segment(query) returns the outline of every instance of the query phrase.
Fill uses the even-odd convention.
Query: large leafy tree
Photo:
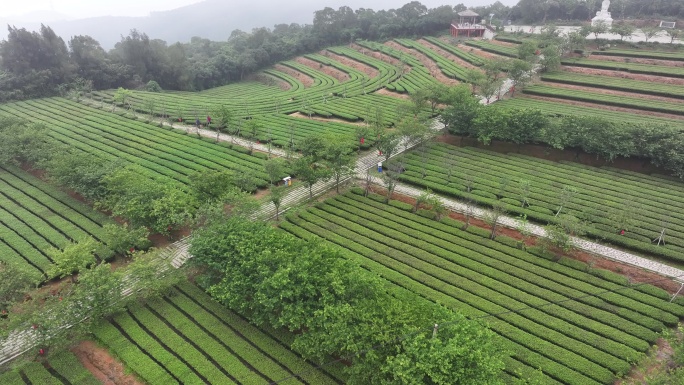
[[[327,179],[330,175],[330,171],[321,164],[319,164],[313,156],[303,156],[294,161],[293,166],[293,171],[297,178],[300,179],[309,190],[309,197],[313,199],[313,185],[322,180]]]
[[[0,42],[0,68],[8,73],[10,78],[9,87],[5,91],[11,93],[0,96],[22,98],[37,97],[56,93],[58,85],[69,81],[72,77],[74,68],[69,58],[68,50],[62,38],[58,37],[50,27],[41,24],[40,32],[29,32],[24,28],[8,27],[8,39]],[[15,86],[15,90],[11,91],[11,86]]]
[[[116,160],[105,160],[94,155],[66,149],[63,151],[58,151],[54,150],[50,151],[51,157],[48,161],[43,163],[43,165],[51,179],[77,192],[86,198],[94,201],[103,200],[107,192],[104,181],[104,177],[113,173],[124,166],[124,161]]]
[[[543,130],[549,123],[548,118],[538,110],[530,109],[513,109],[506,112],[507,118],[506,130],[498,135],[501,138],[519,145],[533,142],[539,139]]]
[[[353,175],[355,166],[355,160],[353,154],[352,138],[345,136],[328,136],[326,140],[325,152],[323,156],[324,162],[336,184],[336,190],[339,194],[339,185],[341,180],[349,176]]]
[[[126,218],[135,227],[144,226],[157,233],[168,234],[171,230],[185,224],[193,208],[192,201],[189,195],[178,188],[171,179],[154,179],[138,165],[129,165],[112,173],[104,178],[107,193],[105,198],[99,202],[99,205],[112,211],[113,214]]]
[[[26,292],[40,281],[40,277],[23,269],[22,267],[10,264],[4,262],[0,262],[0,315],[6,314],[11,306],[22,300]]]
[[[461,85],[456,87],[451,88],[447,98],[448,104],[441,114],[440,119],[450,133],[457,135],[464,135],[468,133],[473,120],[477,117],[478,112],[482,107],[477,98],[473,96],[467,86]]]
[[[236,178],[233,172],[225,170],[221,171],[215,170],[204,170],[190,175],[190,192],[197,202],[201,204],[207,202],[216,202],[221,200],[231,189],[236,187]]]
[[[348,370],[350,384],[387,384],[406,383],[467,384],[475,383],[498,384],[504,356],[493,335],[478,323],[470,322],[444,308],[406,292],[388,293],[382,280],[346,259],[341,249],[316,240],[307,241],[293,237],[264,223],[233,218],[221,224],[202,229],[193,238],[190,252],[195,256],[191,263],[202,265],[207,274],[199,280],[212,296],[228,306],[249,316],[254,324],[286,328],[298,332],[292,347],[308,358],[318,360],[334,355],[346,358],[354,364]],[[425,330],[429,333],[434,323],[446,324],[435,339],[428,339]],[[441,366],[458,372],[438,371]]]
[[[267,160],[264,164],[264,168],[269,178],[270,183],[273,184],[277,181],[284,176],[287,168],[287,164],[285,160],[281,158],[274,158]]]
[[[533,67],[531,63],[528,61],[517,59],[513,59],[508,63],[507,68],[509,77],[512,81],[514,87],[522,87],[528,82],[529,82],[532,76]],[[511,95],[513,96],[515,90],[513,90]]]
[[[88,237],[77,242],[70,243],[61,250],[53,248],[48,250],[47,253],[54,262],[54,264],[49,272],[49,276],[62,278],[71,275],[72,281],[76,282],[76,277],[72,274],[77,273],[85,269],[96,262],[95,252],[100,248],[99,243],[92,238]]]
[[[131,68],[125,64],[112,62],[105,50],[101,47],[99,42],[93,38],[89,36],[78,35],[73,37],[69,40],[70,56],[71,60],[75,66],[77,75],[82,78],[91,80],[96,89],[112,88],[123,83],[130,75]]]
[[[0,117],[0,164],[13,164],[18,165],[24,162],[35,163],[39,163],[48,159],[54,152],[59,150],[61,146],[48,136],[48,128],[43,125],[23,121],[17,118],[7,117]]]

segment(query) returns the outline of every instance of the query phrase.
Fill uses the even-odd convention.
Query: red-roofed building
[[[452,37],[453,36],[482,37],[484,34],[486,28],[483,24],[478,24],[479,15],[471,10],[466,10],[458,13],[459,17],[459,22],[453,21],[450,29]]]

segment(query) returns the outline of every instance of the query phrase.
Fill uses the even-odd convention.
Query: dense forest
[[[155,80],[163,89],[184,90],[199,90],[219,86],[242,78],[256,70],[296,55],[359,38],[374,40],[399,36],[433,34],[444,29],[465,6],[445,6],[429,9],[416,0],[395,10],[374,11],[370,9],[326,8],[316,12],[312,25],[279,24],[271,28],[256,28],[249,33],[238,30],[233,31],[227,41],[214,41],[194,36],[189,43],[177,43],[170,45],[163,41],[151,38],[145,33],[134,30],[122,38],[111,51],[106,52],[97,41],[88,36],[74,36],[66,43],[48,26],[43,26],[39,32],[32,32],[10,26],[8,39],[0,43],[0,100],[21,99],[53,95],[81,87],[100,89],[116,87],[137,88]]]
[[[249,32],[234,30],[226,41],[212,41],[199,37],[193,37],[190,42],[169,44],[162,40],[152,38],[142,31],[133,30],[125,36],[108,52],[91,36],[73,36],[67,43],[45,24],[37,33],[9,25],[9,37],[0,43],[0,101],[41,97],[93,89],[105,89],[117,87],[141,88],[149,84],[152,90],[164,89],[175,90],[201,90],[226,84],[241,79],[257,70],[288,58],[332,45],[347,43],[356,39],[380,40],[397,37],[436,34],[444,30],[466,6],[462,4],[429,8],[415,0],[396,9],[374,11],[367,8],[354,9],[344,6],[336,10],[328,7],[315,12],[312,24],[279,24],[271,28],[256,28]],[[523,22],[537,22],[561,19],[588,19],[600,6],[601,0],[522,0],[512,9],[498,2],[473,9],[481,15],[494,14],[496,19],[504,20],[511,19]],[[611,4],[613,15],[620,18],[663,14],[684,16],[684,6],[680,0],[641,1],[635,0],[614,0]]]

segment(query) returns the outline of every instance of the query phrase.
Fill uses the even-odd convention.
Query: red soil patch
[[[412,56],[419,60],[429,71],[432,76],[440,82],[447,85],[452,85],[459,84],[459,82],[446,76],[432,59],[429,58],[425,55],[413,49],[407,48],[393,41],[389,41],[384,44],[394,49],[399,50]]]
[[[401,61],[393,57],[385,54],[381,52],[374,51],[356,44],[353,44],[351,47],[356,50],[363,54],[393,65],[396,66]]]
[[[279,71],[287,74],[295,78],[303,84],[306,89],[312,86],[315,80],[308,75],[307,75],[292,68],[285,66],[281,64],[277,64],[273,67]]]
[[[560,68],[564,71],[591,75],[608,76],[627,79],[668,84],[677,85],[684,85],[684,79],[672,78],[653,75],[637,74],[621,71],[606,70],[571,66],[563,66]]]
[[[492,39],[487,42],[504,47],[513,47],[517,48],[519,45],[514,43],[506,42],[495,39]]]
[[[88,370],[104,385],[144,385],[144,383],[131,374],[127,374],[124,365],[110,355],[108,351],[98,346],[93,341],[83,341],[71,349],[71,350],[78,358],[83,365]]]
[[[622,112],[634,114],[660,117],[678,120],[684,120],[684,116],[664,113],[634,109],[619,107],[598,104],[594,103],[577,101],[557,98],[537,96],[535,95],[526,95],[523,97],[538,100],[550,101],[556,103],[579,106],[588,107],[605,110]]]
[[[365,123],[357,122],[351,122],[340,119],[334,118],[325,118],[318,116],[313,116],[310,118],[306,115],[299,112],[294,112],[296,113],[289,114],[289,116],[298,118],[315,120],[316,121],[341,123],[349,125],[365,125]]]
[[[452,54],[433,44],[428,41],[423,39],[419,39],[418,42],[428,48],[436,52],[440,55],[444,57],[465,68],[476,69],[482,71],[479,67],[475,66]]]
[[[399,93],[391,91],[385,88],[378,90],[374,93],[381,95],[388,96],[401,99],[406,100],[410,99],[410,96],[407,94]]]
[[[542,81],[541,84],[548,86],[552,86],[556,88],[560,88],[585,91],[609,95],[632,97],[632,98],[637,97],[641,99],[661,101],[671,103],[682,103],[682,108],[684,108],[684,104],[681,99],[672,98],[652,95],[637,93],[639,92],[632,92],[620,91],[602,88],[598,88],[560,83]]]
[[[266,197],[270,194],[270,190],[266,188],[262,188],[264,189],[258,189],[253,196],[254,199],[259,200]]]
[[[629,58],[616,56],[598,55],[590,55],[588,59],[625,63],[634,63],[651,65],[655,65],[677,67],[684,67],[684,62],[680,61],[657,59],[635,58]]]
[[[166,236],[159,234],[151,234],[147,237],[152,243],[154,247],[159,248],[163,248],[167,247],[176,241],[182,238],[186,237],[190,235],[192,231],[189,227],[184,227],[177,230],[172,231],[170,236]]]
[[[472,47],[470,46],[457,44],[457,46],[467,52],[471,52],[485,59],[491,60],[495,60],[505,58],[505,57],[488,52],[482,50],[478,48]],[[448,37],[442,37],[441,40],[450,44],[451,44]]]
[[[324,50],[325,51],[321,51],[321,54],[326,56],[326,57],[330,58],[358,71],[360,71],[367,75],[368,77],[373,78],[379,76],[379,71],[375,68],[364,63],[357,61],[345,56],[336,54],[332,52]]]
[[[341,82],[349,80],[349,75],[342,71],[338,69],[328,65],[323,64],[307,58],[299,57],[294,60],[297,62],[313,69],[317,71],[322,72],[336,79]]]
[[[587,263],[593,267],[612,271],[625,276],[633,283],[650,283],[671,293],[675,293],[681,286],[673,281],[664,279],[661,275],[651,272],[629,265],[577,250],[565,253],[557,250],[555,254],[565,257],[581,261]],[[517,230],[501,226],[497,230],[497,236],[506,236],[518,240],[522,240],[525,238]],[[415,204],[415,198],[396,193],[393,193],[392,199],[413,205]],[[469,224],[473,226],[488,230],[492,229],[483,221],[476,218],[471,218]],[[448,216],[453,219],[463,222],[467,221],[465,215],[457,212],[449,212]],[[378,186],[372,186],[371,189],[374,193],[381,195],[386,196],[386,189]],[[538,242],[538,238],[534,237],[530,237],[524,241],[527,246],[534,246]]]

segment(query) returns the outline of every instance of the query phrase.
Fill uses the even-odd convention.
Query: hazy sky
[[[9,18],[37,11],[51,11],[59,13],[71,18],[80,18],[109,15],[114,16],[144,16],[153,11],[164,11],[199,2],[201,0],[3,0],[0,9],[0,18]],[[363,7],[377,9],[397,8],[411,0],[290,0],[272,0],[273,4],[277,6],[294,3],[315,5],[315,9],[321,9],[327,6],[336,8],[342,5],[348,5],[353,8]],[[446,4],[454,5],[462,2],[469,6],[483,5],[492,3],[497,0],[421,0],[424,5],[431,7]],[[253,2],[242,0],[235,1],[225,0],[238,6],[242,3],[249,4]],[[500,0],[507,5],[514,5],[518,0]]]
[[[201,1],[199,0],[3,0],[3,4],[0,13],[6,17],[16,16],[36,11],[53,11],[62,14],[71,18],[80,18],[109,15],[114,16],[144,16],[148,14],[152,11],[160,11],[169,10]]]

